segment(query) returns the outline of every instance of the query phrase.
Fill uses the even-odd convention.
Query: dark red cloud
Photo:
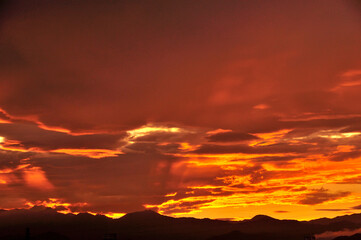
[[[239,132],[220,132],[222,133],[213,134],[207,137],[207,139],[211,142],[229,142],[246,141],[258,139],[256,136],[250,134]]]
[[[279,213],[288,213],[290,211],[281,210],[277,210],[274,212]]]
[[[358,210],[361,209],[361,205],[358,205],[351,208],[356,209]]]
[[[329,190],[321,188],[321,189],[314,190],[314,191],[307,194],[306,194],[304,198],[299,201],[300,204],[310,205],[314,205],[341,198],[345,197],[351,194],[350,192],[334,192],[336,193],[329,192]]]
[[[350,209],[314,209],[317,211],[336,211],[334,212],[343,211],[347,211]]]
[[[339,76],[344,72],[359,68],[360,47],[357,40],[361,36],[357,14],[346,3],[323,1],[304,4],[284,1],[274,5],[262,2],[244,3],[230,0],[226,3],[203,1],[186,4],[163,1],[152,3],[117,2],[106,4],[91,0],[85,4],[78,2],[49,4],[45,2],[29,3],[25,1],[12,4],[3,21],[1,47],[6,53],[4,58],[13,59],[10,67],[1,67],[2,82],[0,86],[7,94],[2,96],[1,106],[10,113],[16,115],[37,115],[45,124],[65,127],[73,130],[100,129],[128,129],[150,122],[177,122],[189,125],[207,126],[259,131],[269,125],[270,130],[276,127],[280,115],[289,116],[306,112],[349,114],[359,112],[355,94],[341,95],[330,90],[343,81]],[[267,104],[269,108],[262,110],[252,108],[260,104]]]
[[[59,132],[41,129],[34,124],[26,123],[13,123],[9,124],[0,124],[0,136],[4,137],[8,140],[15,140],[19,141],[19,146],[26,148],[37,147],[45,150],[49,150],[65,148],[73,148],[104,149],[113,149],[118,148],[124,144],[121,140],[127,135],[125,133],[111,134],[96,134],[74,135],[70,135],[66,133]]]
[[[250,147],[249,145],[241,144],[223,145],[209,144],[205,144],[201,145],[198,149],[193,151],[194,153],[203,154],[215,154],[238,153],[293,153],[303,153],[309,150],[313,146],[305,145],[292,145],[285,143],[276,143],[278,144],[266,145],[268,146]]]
[[[333,161],[342,161],[350,159],[355,159],[361,156],[361,151],[357,150],[349,152],[342,152],[334,154],[329,158]]]

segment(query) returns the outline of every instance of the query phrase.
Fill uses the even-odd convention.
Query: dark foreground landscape
[[[331,219],[323,218],[309,221],[281,220],[262,215],[256,216],[250,220],[236,221],[230,221],[188,218],[175,218],[164,216],[152,211],[130,213],[118,219],[111,219],[101,215],[94,216],[87,213],[81,213],[77,215],[57,213],[54,209],[42,207],[35,207],[28,210],[0,210],[0,240],[15,240],[26,239],[26,229],[28,229],[28,239],[37,240],[74,240],[78,239],[91,240],[100,240],[107,236],[111,238],[111,234],[116,234],[116,240],[138,240],[142,239],[151,240],[161,240],[166,239],[175,240],[179,239],[200,240],[286,240],[299,240],[307,239],[307,236],[314,235],[319,239],[325,239],[318,235],[322,233],[349,230],[355,230],[361,228],[361,214],[355,214],[342,216]],[[329,237],[326,239],[347,240],[361,239],[361,234],[355,234],[349,237],[337,236]]]

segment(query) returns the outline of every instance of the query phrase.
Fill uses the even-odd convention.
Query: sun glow
[[[129,134],[129,138],[131,138],[131,139],[147,135],[151,133],[158,132],[162,132],[175,133],[180,132],[183,130],[177,127],[170,127],[160,126],[150,125],[146,125],[141,127],[140,128],[128,131],[126,132]]]
[[[326,130],[328,131],[321,131],[319,134],[320,137],[325,138],[337,139],[344,138],[349,138],[357,136],[361,134],[361,132],[351,132],[341,133],[336,131],[330,130]]]
[[[110,218],[117,219],[125,215],[125,213],[105,213],[107,214],[102,214]]]

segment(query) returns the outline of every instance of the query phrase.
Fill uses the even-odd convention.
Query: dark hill
[[[24,239],[26,227],[30,229],[33,240],[39,239],[60,240],[64,239],[75,240],[79,239],[94,240],[101,240],[106,233],[117,233],[118,239],[137,240],[150,239],[165,240],[179,240],[183,239],[192,240],[203,240],[208,239],[217,240],[228,239],[226,240],[236,239],[240,240],[245,239],[250,240],[254,239],[261,240],[265,239],[269,240],[276,239],[280,240],[287,239],[303,239],[303,235],[321,233],[327,231],[336,231],[346,229],[355,229],[361,227],[361,214],[356,214],[343,216],[331,219],[327,218],[309,221],[284,220],[280,220],[264,215],[258,215],[251,219],[240,221],[227,221],[206,219],[186,218],[175,218],[161,215],[152,211],[146,211],[130,213],[118,219],[111,219],[101,215],[93,215],[86,213],[82,213],[77,215],[71,214],[62,214],[57,212],[53,209],[42,207],[36,207],[27,210],[19,209],[4,211],[0,211],[0,239]]]
[[[333,240],[361,240],[361,234],[359,233],[351,236],[343,236],[337,237]]]
[[[254,222],[257,221],[273,221],[277,219],[270,217],[266,215],[257,215],[255,216],[251,219],[249,220]]]
[[[253,234],[249,234],[243,233],[239,231],[234,231],[229,233],[209,238],[208,240],[264,240],[292,240],[302,240],[305,238],[301,235],[293,234],[284,234],[280,233],[274,234],[265,233]]]

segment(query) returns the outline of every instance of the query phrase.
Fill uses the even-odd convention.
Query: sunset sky
[[[238,220],[261,214],[283,219],[313,219],[361,212],[361,3],[352,0],[280,1],[205,0],[99,1],[34,1],[2,1],[0,13],[0,209],[27,208],[38,205],[48,206],[65,213],[91,212],[117,218],[129,212],[151,209],[165,215]]]

